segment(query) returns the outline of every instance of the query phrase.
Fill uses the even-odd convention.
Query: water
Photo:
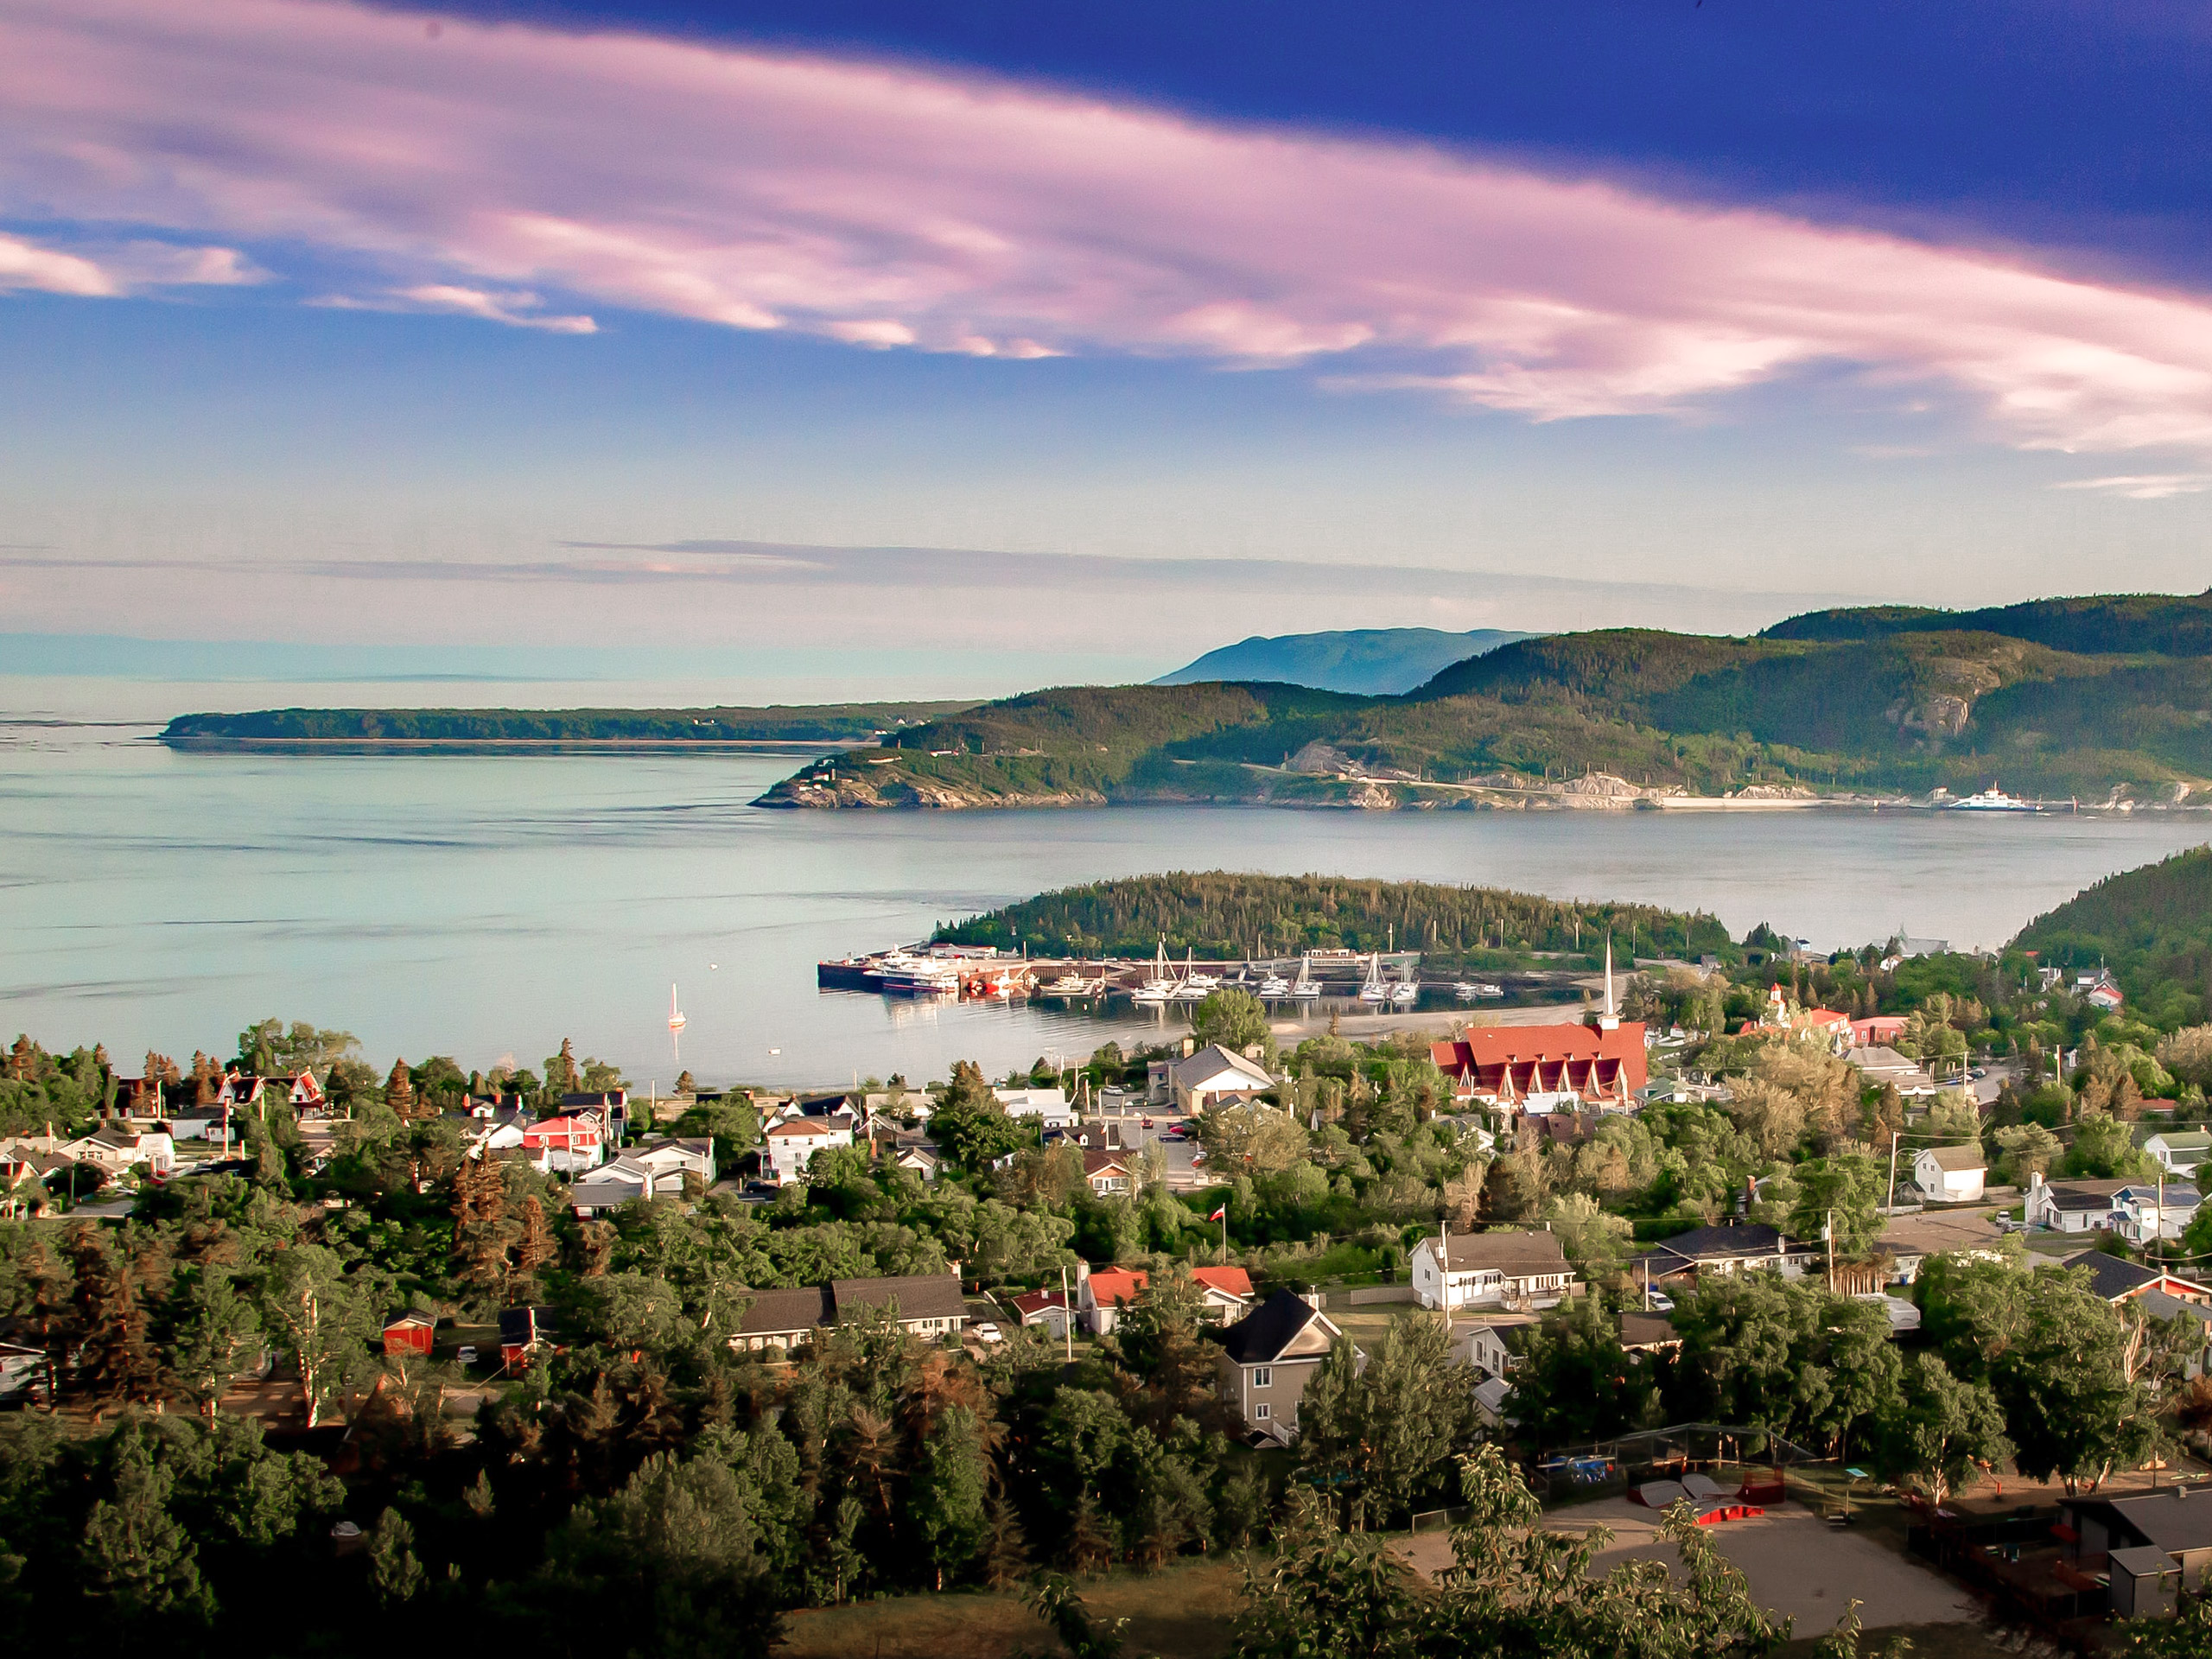
[[[1044,1006],[919,1006],[814,988],[817,958],[923,938],[934,924],[1055,886],[1122,874],[1208,867],[1427,879],[1709,909],[1739,935],[1760,920],[1828,948],[1910,933],[1993,945],[2093,880],[2207,839],[2206,820],[1832,814],[1352,814],[1229,809],[1128,809],[1022,814],[810,814],[757,810],[747,804],[791,762],[739,756],[391,756],[310,758],[171,754],[137,721],[215,701],[174,690],[85,705],[9,688],[13,705],[125,721],[0,725],[0,1018],[55,1049],[99,1039],[129,1068],[144,1051],[228,1052],[244,1025],[270,1014],[353,1030],[378,1064],[442,1052],[475,1067],[510,1056],[535,1068],[564,1038],[664,1088],[677,1070],[665,1026],[670,982],[683,988],[683,1063],[703,1080],[836,1084],[869,1076],[939,1077],[963,1057],[999,1071],[1043,1056],[1076,1057],[1151,1020],[1108,1023]]]

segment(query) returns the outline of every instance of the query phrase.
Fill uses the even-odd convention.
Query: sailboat
[[[1370,954],[1368,975],[1358,993],[1361,1001],[1379,1002],[1385,1001],[1389,995],[1381,976],[1379,953]]]
[[[1165,1003],[1177,988],[1166,961],[1163,938],[1158,947],[1152,976],[1141,982],[1132,995],[1136,1002],[1147,1004]]]
[[[1408,969],[1406,977],[1390,989],[1390,1000],[1394,1004],[1408,1005],[1418,1002],[1421,989]]]
[[[1299,999],[1318,998],[1322,993],[1321,984],[1312,976],[1310,953],[1302,957],[1298,980],[1290,987],[1290,995]]]
[[[671,1033],[672,1048],[676,1050],[680,1058],[680,1033],[688,1023],[678,1005],[677,985],[671,982],[671,1014],[667,1023]]]
[[[1192,1001],[1202,1000],[1219,982],[1216,976],[1196,973],[1192,960],[1192,952],[1186,949],[1186,963],[1181,978],[1171,993],[1172,999],[1176,1001]]]

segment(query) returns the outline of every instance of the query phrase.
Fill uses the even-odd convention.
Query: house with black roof
[[[2111,1611],[2123,1617],[2144,1618],[2173,1613],[2177,1589],[2199,1592],[2212,1565],[2212,1494],[2178,1486],[2171,1491],[2130,1498],[2075,1497],[2059,1500],[2065,1520],[2057,1530],[2069,1562],[2081,1573],[2107,1572]]]
[[[1818,1268],[1822,1259],[1820,1246],[1793,1239],[1770,1225],[1749,1222],[1729,1225],[1706,1225],[1662,1240],[1629,1260],[1628,1269],[1637,1285],[1688,1282],[1707,1275],[1754,1270],[1775,1270],[1794,1278]]]
[[[830,1329],[870,1309],[890,1314],[908,1333],[930,1339],[963,1333],[969,1314],[957,1275],[949,1274],[836,1280],[812,1287],[764,1290],[755,1293],[729,1343],[734,1349],[773,1356],[786,1354],[811,1338],[817,1331]]]
[[[1221,1332],[1217,1387],[1220,1398],[1237,1410],[1249,1432],[1287,1445],[1298,1433],[1298,1404],[1313,1372],[1343,1332],[1312,1302],[1289,1289],[1279,1289],[1253,1312]]]

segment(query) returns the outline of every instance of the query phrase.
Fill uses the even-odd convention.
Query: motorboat
[[[1260,983],[1257,994],[1262,1000],[1274,1000],[1285,998],[1293,995],[1292,982],[1280,975],[1271,975]]]
[[[1484,999],[1502,998],[1505,994],[1502,986],[1489,982],[1478,982],[1474,988],[1476,997]]]
[[[1096,988],[1094,982],[1072,971],[1064,973],[1041,987],[1042,994],[1052,996],[1079,996],[1091,994]]]
[[[869,977],[883,993],[908,995],[957,995],[959,988],[959,975],[956,966],[944,961],[912,956],[905,952],[893,952],[879,959]]]
[[[1186,950],[1186,962],[1182,982],[1185,988],[1196,990],[1201,995],[1218,988],[1222,982],[1220,976],[1195,970],[1192,960],[1192,952]]]

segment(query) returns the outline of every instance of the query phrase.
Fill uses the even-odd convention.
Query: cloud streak
[[[1677,411],[1807,369],[1837,365],[1961,394],[2003,442],[2088,453],[2164,448],[2212,454],[2212,306],[2199,297],[2073,279],[1993,254],[1677,200],[1418,147],[1225,125],[945,73],[732,50],[639,36],[445,21],[320,0],[10,0],[0,19],[0,213],[311,249],[357,262],[367,304],[437,309],[582,334],[593,319],[542,311],[541,302],[629,308],[752,329],[789,328],[869,347],[1029,358],[1066,353],[1125,353],[1249,365],[1320,365],[1344,387],[1415,388],[1538,419]],[[99,265],[0,243],[0,283],[98,294]]]

